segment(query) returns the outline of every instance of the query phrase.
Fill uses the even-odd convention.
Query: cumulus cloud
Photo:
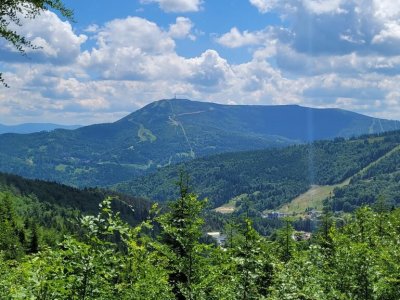
[[[97,24],[92,24],[88,26],[84,29],[85,32],[90,33],[96,33],[98,31],[99,27]]]
[[[108,23],[98,32],[97,39],[97,43],[99,47],[106,47],[111,45],[115,47],[131,47],[134,49],[139,49],[143,52],[152,54],[170,52],[174,49],[175,45],[174,41],[163,31],[158,26],[158,25],[145,19],[137,17],[129,17],[125,19],[117,19]]]
[[[378,34],[373,37],[372,42],[374,44],[379,44],[392,41],[393,42],[397,43],[396,42],[400,41],[400,24],[396,22],[389,22],[391,23],[386,23],[384,27]]]
[[[221,89],[229,81],[229,77],[232,76],[230,66],[226,60],[220,57],[216,51],[212,50],[207,50],[199,57],[187,60],[191,70],[191,74],[188,78],[189,82],[201,89],[205,89],[209,90]]]
[[[285,0],[278,1],[260,0],[250,0],[251,4],[258,8],[261,13],[274,12],[286,17],[294,36],[293,47],[298,51],[313,54],[344,54],[354,52],[376,52],[394,55],[400,54],[400,2],[389,0],[368,0],[364,1],[354,0],[334,0],[330,1],[320,0],[301,0],[297,1]]]
[[[173,12],[177,13],[184,12],[196,12],[200,10],[201,8],[202,0],[140,0],[142,4],[157,3],[158,3],[159,7],[163,10],[167,12]]]
[[[136,17],[129,17],[125,19],[119,19],[109,22],[103,27],[99,29],[96,37],[97,41],[97,46],[89,50],[83,52],[79,59],[81,66],[97,72],[101,78],[108,79],[152,80],[156,77],[168,76],[167,71],[175,72],[179,71],[179,57],[174,53],[175,43],[169,33],[161,29],[154,23],[142,18]],[[163,67],[169,67],[164,70]]]
[[[59,19],[57,15],[49,11],[45,11],[35,19],[26,19],[21,16],[22,26],[16,26],[12,29],[16,30],[20,35],[25,36],[39,49],[34,49],[26,48],[29,60],[22,56],[10,45],[4,41],[0,41],[0,60],[9,62],[11,61],[30,62],[49,62],[57,64],[65,64],[73,62],[78,56],[81,50],[81,46],[87,39],[87,35],[79,35],[75,34],[70,23],[66,21],[64,22]]]
[[[303,4],[306,9],[310,12],[317,15],[330,13],[328,14],[335,14],[346,13],[347,11],[341,7],[344,2],[343,0],[332,0],[328,1],[324,0],[303,0]]]
[[[265,31],[259,31],[253,32],[245,31],[241,32],[234,26],[229,32],[224,34],[220,37],[215,40],[222,45],[230,48],[234,48],[252,45],[258,45],[265,41],[267,34]]]
[[[176,39],[194,39],[194,24],[189,18],[180,16],[175,19],[175,23],[162,27],[158,24],[143,18],[135,17],[114,20],[102,25],[90,25],[86,30],[94,41],[81,51],[86,36],[76,34],[69,23],[60,21],[56,15],[47,13],[37,20],[29,20],[31,26],[23,29],[44,48],[30,53],[32,64],[20,63],[21,58],[10,60],[2,53],[14,54],[3,44],[0,57],[8,62],[3,70],[4,76],[12,87],[0,93],[0,113],[3,122],[32,121],[44,120],[83,124],[115,120],[154,100],[171,97],[176,93],[188,98],[208,100],[223,103],[250,104],[291,104],[296,103],[319,107],[340,107],[370,114],[385,111],[387,117],[400,116],[400,88],[398,84],[400,77],[400,54],[397,45],[399,38],[398,7],[385,0],[377,1],[367,0],[374,5],[371,9],[361,9],[361,2],[354,0],[345,1],[289,0],[274,1],[252,0],[252,4],[262,12],[277,12],[290,16],[284,21],[289,27],[271,26],[253,31],[232,27],[229,31],[215,39],[217,43],[228,48],[249,47],[253,56],[246,62],[235,64],[215,50],[207,49],[191,57],[185,57],[177,53]],[[160,3],[182,3],[186,1],[156,1]],[[194,4],[200,8],[200,1],[187,1]]]
[[[251,5],[255,6],[261,13],[265,13],[269,11],[274,8],[277,4],[279,0],[250,0]]]
[[[41,121],[45,120],[53,122],[84,124],[113,121],[137,109],[146,103],[140,102],[162,97],[161,91],[165,88],[141,82],[100,80],[78,80],[73,77],[51,76],[47,70],[47,66],[40,66],[34,69],[29,69],[24,65],[20,65],[13,72],[5,74],[12,88],[4,90],[0,97],[0,106],[8,110],[2,112],[2,122],[13,123],[32,121]]]
[[[195,40],[196,36],[191,32],[194,26],[194,25],[190,19],[185,17],[177,17],[176,19],[176,23],[169,26],[169,30],[168,33],[171,38],[177,39],[181,39],[188,38],[191,40]]]

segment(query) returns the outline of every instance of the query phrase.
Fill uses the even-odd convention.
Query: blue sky
[[[110,5],[110,1],[96,0],[65,0],[65,4],[75,11],[75,23],[70,23],[52,12],[45,12],[34,20],[24,20],[22,27],[14,26],[17,31],[29,37],[40,49],[27,51],[27,57],[22,57],[4,41],[0,39],[0,68],[11,88],[0,88],[0,123],[11,124],[26,122],[54,122],[68,124],[86,124],[114,121],[155,100],[173,97],[175,93],[182,98],[233,104],[296,104],[315,107],[337,107],[383,118],[400,119],[400,0],[157,0],[120,0]]]

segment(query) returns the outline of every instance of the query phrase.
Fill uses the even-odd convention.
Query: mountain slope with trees
[[[361,205],[373,205],[379,202],[379,199],[383,200],[388,208],[395,207],[400,205],[400,151],[398,150],[392,153],[369,168],[365,171],[352,178],[349,185],[338,188],[335,189],[333,195],[325,204],[335,211],[340,211],[351,212]]]
[[[105,197],[113,197],[117,199],[113,204],[113,209],[120,212],[123,219],[132,224],[135,224],[147,218],[151,203],[143,198],[128,196],[117,193],[95,188],[81,189],[71,187],[53,182],[26,179],[16,175],[0,173],[0,191],[4,197],[8,197],[20,199],[17,203],[21,202],[21,206],[24,202],[29,208],[29,203],[36,203],[43,209],[45,213],[58,208],[78,212],[81,214],[98,214],[99,204]]]
[[[154,102],[118,121],[110,124],[100,124],[83,127],[75,130],[57,130],[24,135],[10,134],[0,135],[0,171],[16,174],[26,177],[50,180],[76,186],[103,186],[120,182],[154,171],[161,167],[217,153],[262,149],[269,147],[280,147],[322,139],[331,139],[337,137],[347,137],[367,133],[375,133],[400,128],[398,121],[381,120],[338,109],[314,109],[294,105],[280,106],[223,105],[205,102],[172,99]]]
[[[176,192],[173,188],[173,184],[177,179],[180,169],[186,170],[190,175],[195,192],[199,193],[201,197],[208,197],[213,208],[235,200],[238,207],[245,201],[249,201],[256,210],[275,209],[306,191],[313,185],[329,185],[339,183],[356,174],[362,169],[391,151],[400,143],[400,132],[396,131],[378,135],[368,135],[346,140],[342,138],[331,141],[319,141],[305,145],[295,145],[286,148],[224,154],[198,159],[184,164],[162,168],[158,172],[120,184],[115,185],[114,189],[122,192],[150,198],[159,201],[163,201],[176,198]],[[395,161],[389,161],[397,157],[392,155],[381,160],[373,169],[369,169],[369,174],[378,168],[382,169],[396,166]],[[352,197],[353,201],[357,201],[358,197]]]

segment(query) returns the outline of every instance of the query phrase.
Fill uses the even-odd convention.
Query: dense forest
[[[261,212],[267,209],[276,209],[282,204],[290,201],[295,197],[309,189],[310,185],[327,185],[339,183],[355,175],[361,170],[382,157],[397,146],[400,141],[400,131],[376,135],[371,135],[348,139],[338,138],[331,141],[319,141],[305,145],[296,145],[280,149],[270,149],[257,151],[222,154],[194,160],[185,164],[177,165],[163,168],[155,173],[113,186],[115,190],[133,195],[138,195],[159,201],[164,201],[176,198],[177,194],[173,184],[177,179],[181,169],[186,170],[190,175],[196,193],[203,197],[208,197],[211,207],[216,207],[229,202],[236,197],[241,196],[251,202],[255,209]],[[391,161],[386,163],[392,165]]]
[[[284,226],[268,238],[259,235],[245,215],[235,223],[227,222],[224,229],[228,240],[221,246],[206,241],[203,231],[204,222],[203,213],[206,202],[187,190],[187,186],[181,182],[178,199],[170,204],[165,212],[153,207],[150,218],[132,227],[121,220],[111,207],[113,200],[108,198],[101,202],[99,214],[82,216],[75,220],[75,230],[61,237],[61,230],[56,238],[34,222],[26,222],[26,210],[37,205],[11,193],[0,193],[0,221],[0,299],[319,299],[398,299],[400,287],[400,210],[389,210],[384,202],[375,208],[363,207],[345,218],[343,225],[337,224],[328,212],[322,216],[320,226],[311,239],[301,240],[294,230],[289,219],[284,220]],[[51,236],[54,242],[48,242],[45,236]]]
[[[20,203],[29,211],[35,210],[29,206],[39,204],[43,212],[57,214],[58,208],[63,210],[79,212],[85,214],[97,214],[99,210],[98,205],[105,198],[109,196],[117,199],[113,204],[113,209],[121,214],[122,219],[132,225],[136,224],[146,219],[152,203],[140,197],[129,196],[97,188],[90,188],[80,189],[56,183],[39,180],[31,180],[16,175],[0,173],[0,192],[6,195],[15,195]],[[134,215],[131,210],[135,211]],[[32,214],[28,212],[26,215]],[[43,218],[36,218],[39,220]]]
[[[399,206],[400,202],[400,151],[395,151],[369,168],[364,172],[352,178],[350,185],[340,188],[334,189],[334,196],[327,204],[331,206],[333,210],[349,212],[354,210],[362,204],[372,204],[376,202],[379,197],[384,197],[390,206]]]

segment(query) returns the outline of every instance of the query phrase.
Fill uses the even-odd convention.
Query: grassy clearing
[[[61,172],[65,172],[65,171],[67,167],[68,166],[64,164],[60,164],[56,166],[55,165],[55,170]]]
[[[141,124],[140,123],[140,127],[138,131],[138,137],[139,137],[141,142],[145,142],[148,141],[152,143],[152,142],[156,141],[157,137],[148,129],[147,129]]]
[[[233,198],[227,203],[221,206],[214,209],[214,211],[224,214],[228,214],[233,213],[236,209],[236,202],[241,200],[245,200],[248,196],[248,194],[242,194]]]
[[[228,203],[226,204],[224,204],[224,205],[214,209],[215,211],[220,213],[223,214],[230,214],[234,212],[236,208],[234,204],[233,205]]]
[[[280,207],[277,211],[284,213],[291,213],[300,214],[304,213],[308,209],[314,209],[320,211],[323,207],[323,201],[330,196],[333,195],[333,190],[337,187],[342,187],[348,185],[350,182],[351,178],[357,175],[361,175],[367,171],[370,168],[378,163],[385,158],[389,156],[397,151],[400,151],[400,145],[394,148],[378,159],[362,169],[359,172],[343,181],[344,182],[334,185],[328,185],[322,186],[314,185],[306,192],[293,199],[292,201]]]
[[[327,198],[333,195],[334,188],[345,186],[349,184],[351,177],[341,183],[333,185],[326,185],[322,186],[314,185],[306,192],[293,199],[291,202],[284,205],[277,211],[287,213],[298,213],[296,214],[304,213],[308,209],[314,209],[318,211],[321,211],[323,207],[323,201]]]
[[[112,165],[124,167],[141,170],[146,170],[150,168],[151,168],[154,163],[152,160],[151,160],[146,163],[148,164],[133,164],[119,163],[111,161],[105,161],[99,162],[96,164],[101,165]]]
[[[299,213],[297,214],[304,213],[308,209],[322,210],[323,204],[323,200],[330,196],[333,192],[336,185],[332,185],[322,186],[314,185],[306,192],[293,199],[290,203],[284,205],[277,211],[284,213]]]

